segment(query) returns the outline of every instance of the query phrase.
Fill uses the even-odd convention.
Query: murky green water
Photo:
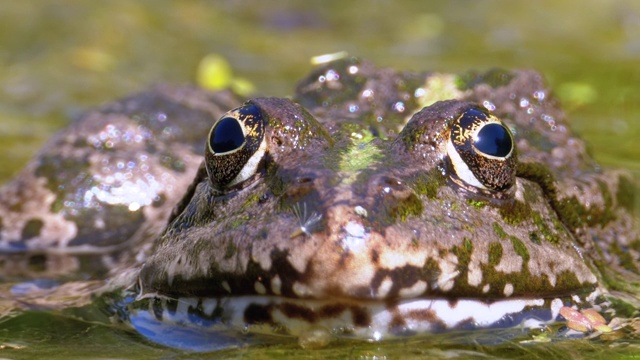
[[[281,96],[290,93],[296,80],[308,72],[310,56],[343,50],[383,65],[403,69],[455,72],[470,69],[534,67],[542,72],[563,102],[574,127],[589,140],[595,157],[605,165],[622,166],[640,174],[640,24],[640,1],[587,0],[522,2],[453,0],[440,2],[408,1],[315,1],[311,2],[187,1],[40,1],[3,2],[0,6],[0,182],[13,175],[54,131],[83,109],[162,82],[195,83],[198,63],[206,54],[218,53],[231,62],[236,76],[250,80],[259,94]],[[388,358],[457,355],[463,357],[499,356],[548,358],[561,356],[610,357],[640,355],[640,341],[631,339],[622,343],[602,341],[564,341],[532,345],[511,341],[494,346],[501,332],[483,332],[475,339],[463,341],[455,333],[396,343],[376,344],[341,342],[329,348],[310,352],[300,350],[294,342],[280,346],[226,352],[218,356],[232,357]],[[98,313],[95,322],[75,320],[65,313],[32,311],[0,322],[0,358],[180,358],[193,356],[152,345],[130,331],[106,324]]]

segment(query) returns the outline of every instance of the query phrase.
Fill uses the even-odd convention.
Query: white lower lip
[[[154,331],[161,331],[163,327],[171,328],[198,329],[209,333],[219,331],[227,332],[231,331],[268,333],[275,324],[278,328],[278,335],[286,334],[296,336],[303,334],[313,328],[322,327],[333,334],[370,340],[379,340],[401,335],[458,329],[523,326],[528,328],[537,327],[557,320],[560,308],[569,300],[554,299],[549,302],[542,299],[507,299],[490,302],[470,299],[451,300],[441,299],[407,299],[391,305],[382,301],[359,302],[354,300],[326,300],[296,299],[273,296],[239,296],[220,298],[181,298],[168,310],[166,304],[168,300],[158,296],[162,305],[162,318],[150,322],[158,310],[156,301],[156,308],[131,309],[130,314],[132,324],[137,328],[136,319],[140,319],[148,326],[153,323]],[[270,308],[270,316],[274,324],[251,325],[245,323],[244,315],[246,310],[255,306],[265,309]],[[297,308],[316,315],[313,321],[286,315],[282,310],[287,306]],[[354,308],[360,315],[364,312],[370,320],[368,326],[355,326],[353,320],[358,314],[354,313]],[[338,312],[333,311],[330,315],[320,315],[323,307],[339,305],[342,311]],[[576,305],[592,305],[575,297],[571,300]],[[200,312],[207,321],[196,321]]]

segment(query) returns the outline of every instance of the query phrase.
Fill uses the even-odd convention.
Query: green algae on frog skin
[[[421,172],[416,174],[408,181],[410,185],[418,195],[425,195],[428,199],[433,200],[437,197],[438,191],[439,188],[446,185],[447,182],[446,177],[441,169],[433,169],[428,172]]]
[[[430,74],[423,85],[415,90],[414,95],[418,99],[419,107],[429,106],[439,101],[455,99],[461,99],[464,95],[464,89],[459,86],[459,77],[452,74],[437,74]]]
[[[488,202],[486,201],[473,199],[469,199],[468,202],[471,206],[478,208],[480,208],[480,209],[488,205]]]
[[[351,144],[340,151],[337,156],[338,158],[336,171],[349,174],[351,175],[346,177],[342,180],[346,185],[352,183],[360,172],[370,167],[375,166],[385,158],[381,155],[382,150],[372,141],[376,138],[366,131],[364,134],[360,134],[352,133],[350,138]],[[327,160],[327,165],[335,159],[331,158]]]

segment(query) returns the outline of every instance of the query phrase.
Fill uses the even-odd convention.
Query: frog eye
[[[447,144],[447,151],[453,170],[451,178],[462,187],[482,190],[499,191],[510,188],[515,183],[515,178],[517,157],[514,139],[509,129],[496,117],[479,108],[473,107],[466,110],[454,121]]]
[[[208,175],[213,187],[219,191],[245,181],[255,174],[259,164],[265,153],[266,145],[264,138],[265,121],[260,111],[256,105],[249,103],[228,112],[215,122],[210,131],[207,141],[205,156],[205,163]]]

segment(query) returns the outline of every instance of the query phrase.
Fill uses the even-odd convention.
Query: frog
[[[494,70],[456,74],[401,71],[378,67],[359,58],[349,57],[322,63],[298,84],[291,98],[255,97],[244,102],[226,93],[212,95],[192,88],[181,100],[207,109],[197,144],[189,146],[189,170],[155,201],[143,203],[128,195],[126,210],[144,220],[113,224],[119,231],[113,238],[99,235],[85,241],[38,241],[26,222],[13,221],[23,238],[11,239],[6,220],[2,228],[3,257],[21,257],[24,253],[80,257],[100,255],[102,269],[91,273],[119,296],[113,313],[152,340],[168,346],[183,347],[187,337],[207,349],[237,345],[248,333],[296,337],[306,346],[336,337],[376,340],[433,332],[527,325],[534,327],[560,320],[562,308],[610,310],[616,300],[638,305],[640,231],[633,207],[635,179],[624,170],[602,169],[588,153],[586,143],[571,131],[568,121],[539,73],[531,70]],[[158,89],[106,107],[94,117],[107,119],[110,110],[145,129],[140,112],[163,118],[182,118],[182,107],[169,116],[159,108],[176,99],[140,103],[145,96],[157,97]],[[29,189],[23,175],[0,191],[0,218],[7,219],[18,203],[7,201],[17,188]],[[56,188],[68,199],[69,178],[53,181],[37,177],[37,165],[28,165],[26,173],[45,187]],[[73,200],[57,201],[49,194],[49,202],[32,208],[62,211]],[[61,158],[74,152],[54,144],[44,149],[34,163],[59,149]],[[90,218],[97,234],[103,234],[106,220]],[[109,131],[92,150],[104,150]],[[158,162],[163,170],[171,169],[164,154]],[[65,142],[72,147],[79,144],[78,138]],[[167,140],[159,135],[154,149]],[[95,121],[90,114],[79,123]],[[64,132],[57,138],[74,139]]]

